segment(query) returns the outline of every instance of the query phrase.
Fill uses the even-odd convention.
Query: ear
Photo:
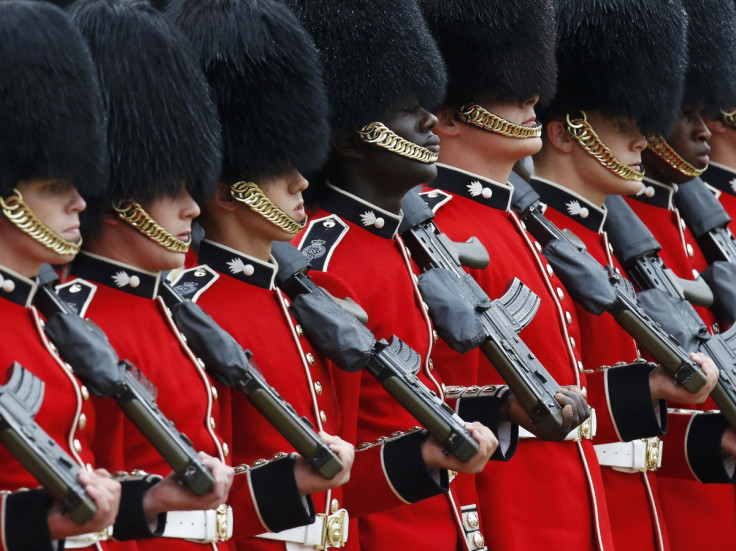
[[[363,159],[363,149],[365,145],[362,141],[357,131],[345,131],[337,134],[333,139],[333,149],[342,156],[355,159]]]
[[[728,129],[727,125],[722,121],[718,119],[704,119],[706,124],[708,128],[712,134],[721,134],[725,133]]]
[[[102,213],[101,217],[101,221],[102,225],[112,228],[116,228],[123,222],[117,214],[114,211],[110,210]]]
[[[208,205],[214,206],[218,209],[230,212],[234,211],[236,207],[236,203],[230,193],[230,185],[224,182],[218,182],[216,187],[215,192],[208,202]]]
[[[433,130],[437,135],[444,136],[457,136],[460,132],[459,126],[461,123],[455,119],[456,110],[450,106],[446,105],[443,105],[434,113],[438,119],[438,123]]]
[[[552,120],[545,125],[545,129],[547,140],[550,146],[564,153],[568,153],[572,150],[573,142],[573,138],[568,133],[563,122],[556,120]]]

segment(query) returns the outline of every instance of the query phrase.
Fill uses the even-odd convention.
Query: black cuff
[[[9,551],[52,551],[51,538],[48,523],[48,513],[53,500],[45,490],[39,489],[28,491],[22,491],[6,495],[5,517],[3,521],[5,542]]]
[[[310,496],[302,496],[299,492],[294,474],[295,454],[279,459],[273,460],[261,466],[251,469],[249,473],[252,488],[259,514],[269,531],[276,532],[295,527],[313,523],[316,517],[313,503]],[[307,506],[305,510],[305,500]]]
[[[166,513],[158,514],[156,530],[152,532],[148,523],[143,506],[143,497],[147,490],[161,481],[161,477],[152,475],[141,478],[134,478],[120,481],[122,488],[119,511],[113,526],[113,538],[119,541],[146,539],[157,537],[162,534],[165,526]]]
[[[463,419],[470,422],[477,421],[488,427],[499,441],[499,445],[490,460],[501,461],[508,461],[514,454],[517,448],[519,428],[517,424],[502,419],[501,412],[504,400],[508,393],[504,393],[496,396],[478,396],[464,397],[458,400],[457,407],[457,413]]]
[[[723,415],[712,413],[702,413],[694,416],[689,428],[686,446],[688,461],[695,475],[703,483],[726,483],[735,481],[727,472],[724,465],[724,459],[721,447],[721,440],[724,432],[728,425]]]
[[[639,362],[617,367],[608,368],[606,372],[608,393],[608,400],[614,423],[622,440],[627,442],[632,440],[664,435],[667,428],[667,407],[664,400],[659,400],[659,414],[655,409],[649,386],[649,375],[655,366],[651,363],[643,363]]]
[[[414,503],[449,491],[449,479],[448,472],[444,469],[439,469],[439,482],[427,466],[422,456],[421,445],[428,436],[427,431],[415,431],[385,442],[382,447],[381,453],[386,474],[392,486],[402,499],[410,503]]]

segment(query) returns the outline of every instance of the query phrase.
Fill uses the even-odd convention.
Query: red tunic
[[[104,462],[96,464],[91,445],[95,429],[95,417],[87,389],[74,377],[71,371],[50,346],[41,327],[41,317],[35,308],[28,306],[35,291],[35,283],[5,268],[0,267],[0,275],[7,284],[0,289],[0,328],[6,338],[0,350],[0,378],[5,382],[10,366],[16,361],[45,382],[44,400],[34,420],[83,468],[105,466]],[[22,488],[37,488],[39,483],[4,447],[0,446],[0,463],[3,467],[0,473],[0,490],[16,491]],[[0,548],[15,551],[18,547],[13,548],[14,538],[2,524]],[[0,519],[4,520],[10,512],[3,509]],[[34,525],[30,524],[24,528],[29,531],[34,530]]]
[[[433,348],[436,337],[415,283],[417,268],[409,258],[401,238],[396,235],[401,218],[336,188],[332,188],[323,203],[323,209],[316,214],[304,235],[299,238],[301,250],[315,267],[337,275],[350,286],[351,296],[368,312],[368,326],[378,339],[396,335],[421,355],[423,360],[418,378],[438,395],[443,396],[443,386],[433,363]],[[480,536],[469,537],[461,526],[461,511],[453,489],[447,496],[439,496],[359,519],[360,543],[364,550],[397,548],[412,549],[474,549],[483,545]],[[398,431],[406,431],[417,424],[416,420],[397,404],[370,374],[363,372],[359,399],[351,406],[358,409],[357,442],[370,442]],[[462,505],[475,506],[475,493],[465,484],[462,488]],[[460,370],[467,361],[475,362],[475,354],[469,354],[470,360],[455,356]]]
[[[667,527],[673,549],[716,548],[728,548],[736,538],[736,493],[732,485],[720,484],[705,484],[683,477],[688,474],[684,469],[679,469],[674,474],[681,478],[667,478],[665,483],[660,484],[660,494]],[[659,254],[666,266],[670,268],[680,277],[692,280],[693,270],[700,272],[706,268],[707,264],[690,231],[681,220],[672,200],[672,187],[646,178],[644,183],[654,191],[651,197],[642,194],[634,198],[627,198],[628,203],[653,234],[662,247]],[[670,433],[680,441],[686,441],[688,423],[674,423]],[[715,316],[707,309],[696,307],[709,329],[716,327]],[[716,406],[709,400],[702,406],[694,406],[694,409],[712,409]],[[691,528],[693,524],[711,527],[697,534]],[[662,476],[669,473],[663,470]]]
[[[602,467],[603,477],[615,543],[620,548],[649,550],[670,548],[657,491],[657,479],[651,471],[640,473],[626,473],[607,467]],[[547,180],[533,179],[531,183],[540,196],[542,202],[548,205],[544,216],[561,229],[568,229],[582,240],[588,252],[603,265],[610,265],[620,273],[624,270],[611,254],[603,227],[606,211],[567,189]],[[663,420],[661,430],[649,396],[648,369],[641,379],[617,382],[599,372],[589,378],[591,386],[590,396],[593,403],[596,397],[605,396],[607,400],[616,400],[614,393],[633,395],[632,386],[638,385],[637,394],[645,393],[645,401],[639,408],[614,417],[612,425],[599,422],[596,444],[629,440],[634,434],[638,437],[660,436],[666,427],[666,404],[661,402]],[[635,361],[640,355],[636,342],[607,314],[595,316],[576,303],[576,309],[581,325],[583,361],[591,370],[621,362]],[[664,445],[663,455],[677,451]],[[609,375],[619,370],[615,369],[604,374]]]
[[[222,419],[216,392],[204,370],[182,339],[161,300],[155,298],[161,274],[147,272],[99,256],[81,253],[72,267],[73,276],[95,283],[94,290],[79,314],[88,317],[104,331],[120,358],[131,361],[158,390],[156,400],[160,409],[191,441],[195,449],[225,461],[229,446],[217,432]],[[107,421],[95,433],[95,450],[102,464],[112,471],[118,470],[131,471],[138,469],[151,473],[165,475],[172,470],[153,447],[124,415],[114,400],[93,398],[96,414]],[[137,542],[138,549],[204,549],[208,544],[199,544],[178,539],[162,538]],[[210,546],[217,549],[228,549],[228,543]],[[65,287],[83,283],[72,279]]]
[[[516,457],[511,462],[489,464],[476,480],[485,534],[491,549],[520,549],[553,548],[563,544],[571,549],[612,549],[613,545],[600,468],[590,441],[550,443],[535,439],[521,439]],[[438,177],[431,185],[438,187],[436,204],[435,220],[439,228],[455,241],[464,241],[475,235],[490,253],[490,265],[482,270],[468,270],[492,298],[499,298],[512,278],[517,277],[541,298],[540,309],[530,324],[519,335],[560,385],[589,386],[580,351],[580,330],[573,303],[549,265],[537,252],[538,243],[522,227],[517,217],[510,209],[512,188],[465,172],[440,165]],[[480,356],[479,383],[501,382],[499,376],[484,357]],[[552,507],[538,496],[555,496],[564,503],[564,507]],[[599,422],[606,413],[604,409],[598,412]],[[527,526],[531,518],[534,525],[533,531]],[[443,375],[451,368],[442,366]],[[443,354],[445,349],[439,348],[436,354]]]
[[[728,225],[732,232],[736,231],[736,172],[733,168],[717,163],[711,162],[707,171],[701,177],[704,182],[718,191],[717,196],[719,200],[733,221]]]

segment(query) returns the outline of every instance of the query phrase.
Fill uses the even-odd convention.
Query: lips
[[[437,154],[440,150],[440,140],[439,136],[433,134],[425,143],[423,147]]]

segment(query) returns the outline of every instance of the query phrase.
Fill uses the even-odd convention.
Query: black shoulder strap
[[[58,296],[69,305],[80,317],[84,317],[87,309],[93,298],[97,288],[96,284],[77,278],[64,284],[57,286],[56,289]]]
[[[181,271],[172,283],[172,287],[182,298],[191,300],[195,303],[203,292],[208,288],[219,278],[219,274],[208,266],[201,265],[193,268]]]
[[[329,215],[329,216],[312,221],[304,235],[298,248],[307,259],[314,270],[326,271],[330,259],[333,252],[350,227],[336,215]]]

